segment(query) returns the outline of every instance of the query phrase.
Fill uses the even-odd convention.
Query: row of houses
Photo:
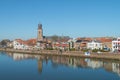
[[[61,42],[56,42],[58,43],[54,44],[54,48],[57,47],[58,48],[62,47],[64,49],[65,48],[69,49],[67,48],[71,49],[80,50],[89,49],[94,50],[94,49],[107,51],[116,52],[120,52],[120,37],[114,39],[112,38],[103,37],[101,38],[82,38],[70,39],[66,42],[67,41]]]
[[[76,38],[78,39],[71,41],[74,42],[74,48],[79,50],[86,49],[93,49],[91,50],[96,49],[102,49],[107,50],[112,48],[112,43],[111,45],[112,41],[112,38]]]
[[[61,49],[59,48],[68,50],[71,49],[79,50],[88,49],[92,49],[90,50],[97,49],[101,50],[103,49],[107,51],[109,50],[113,52],[120,51],[120,37],[114,39],[112,38],[108,38],[105,37],[101,38],[81,38],[71,39],[73,38],[69,39],[62,40],[60,41],[61,40],[57,41],[53,41],[53,42],[49,40],[49,43],[45,43],[39,46],[41,47],[45,46],[44,47],[43,49],[48,48],[57,49]],[[9,42],[10,45],[7,45],[13,47],[14,49],[18,49],[31,50],[36,49],[38,48],[37,41],[36,39],[23,40],[21,39],[16,39],[11,42],[11,43]]]

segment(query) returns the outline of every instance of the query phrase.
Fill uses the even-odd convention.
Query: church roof
[[[38,29],[42,29],[42,24],[38,24]]]

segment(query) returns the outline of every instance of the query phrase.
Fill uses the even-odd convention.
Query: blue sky
[[[57,35],[61,35],[73,37],[73,38],[80,37],[93,37],[112,36],[120,36],[120,0],[0,0],[0,40],[5,39],[13,39],[11,40],[18,38],[25,39],[36,38],[37,34],[37,29],[38,23],[42,23],[43,27],[43,32],[45,36]]]

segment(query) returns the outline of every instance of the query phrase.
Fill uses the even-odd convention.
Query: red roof
[[[66,44],[62,44],[58,43],[59,44],[54,44],[54,46],[61,47],[68,47],[70,45]]]
[[[17,39],[15,40],[21,44],[23,44],[27,45],[32,46],[36,45],[37,40],[35,39],[30,39],[26,41],[21,39]]]
[[[100,38],[93,38],[99,41],[104,43],[105,42],[112,42],[112,38],[102,37],[98,37]],[[85,38],[79,38],[81,37],[77,38],[77,40],[81,40],[92,41],[94,39],[92,38],[87,37]]]
[[[83,38],[79,38],[81,37],[75,39],[79,40],[83,40],[90,41],[93,39],[88,37]]]
[[[32,46],[36,45],[37,41],[36,39],[30,39],[26,41],[27,44]]]
[[[112,42],[112,39],[110,38],[106,38],[102,37],[104,38],[96,38],[96,40],[98,40],[104,43],[105,42]]]

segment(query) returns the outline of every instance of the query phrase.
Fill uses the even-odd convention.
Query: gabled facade
[[[100,41],[102,43],[104,44],[102,44],[103,48],[104,51],[108,51],[112,49],[112,38],[108,37],[103,37],[99,38],[96,38],[96,40]]]
[[[120,51],[120,37],[118,37],[118,38],[112,41],[112,49],[113,53],[115,51]]]
[[[102,49],[103,47],[102,48],[102,43],[98,41],[94,40],[92,41],[87,43],[87,49],[93,49],[91,50],[96,49]]]
[[[53,42],[52,45],[53,49],[68,49],[69,47],[69,46],[68,42]]]
[[[91,41],[91,38],[77,38],[76,42],[75,43],[75,49],[78,50],[86,49],[87,47],[87,43]]]
[[[19,39],[17,39],[13,41],[13,48],[16,49],[25,49],[23,50],[28,49],[28,47],[23,40]]]
[[[16,49],[29,50],[34,49],[36,45],[36,39],[30,39],[26,41],[24,41],[20,39],[17,39],[13,41],[13,48]]]
[[[75,45],[76,39],[69,39],[68,41],[69,45],[69,49],[71,49],[75,48]]]

